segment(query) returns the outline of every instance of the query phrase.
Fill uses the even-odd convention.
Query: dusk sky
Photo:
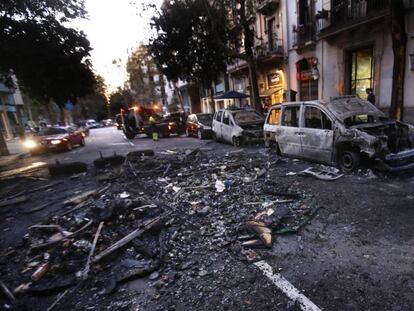
[[[146,42],[150,36],[151,32],[149,21],[153,11],[143,11],[141,2],[152,3],[160,5],[163,0],[141,0],[136,4],[132,4],[133,1],[127,0],[86,0],[85,3],[89,18],[75,21],[71,26],[84,31],[88,38],[93,49],[91,55],[94,68],[96,73],[104,77],[109,91],[114,90],[117,86],[122,86],[126,78],[126,73],[125,66],[128,54],[141,42]],[[121,67],[112,63],[115,59],[120,61]]]

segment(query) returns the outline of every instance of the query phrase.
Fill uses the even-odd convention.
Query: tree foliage
[[[84,9],[83,0],[1,0],[0,5],[0,72],[7,72],[12,69],[18,78],[20,87],[31,96],[42,101],[47,101],[52,98],[60,105],[69,99],[73,100],[77,97],[87,95],[93,91],[95,80],[88,58],[91,49],[89,42],[83,33],[67,27],[63,23],[78,17],[84,17],[86,13]]]
[[[246,60],[249,70],[252,94],[257,110],[261,109],[258,91],[255,62],[253,53],[254,39],[253,23],[251,18],[254,14],[254,0],[165,0],[157,16],[152,19],[152,24],[157,33],[150,43],[150,50],[161,69],[168,79],[173,81],[182,80],[202,83],[206,87],[210,87],[212,82],[216,81],[220,74],[226,71],[227,65],[235,59],[240,58]]]
[[[153,16],[152,25],[156,31],[156,35],[150,42],[150,50],[159,67],[169,80],[176,81],[179,79],[187,81],[192,81],[199,82],[208,87],[216,80],[221,72],[225,71],[228,59],[226,23],[226,12],[222,5],[210,5],[209,1],[201,0],[177,0],[173,1],[165,1],[162,6],[157,16]]]
[[[159,78],[156,82],[156,77],[160,77],[155,63],[148,51],[146,46],[140,45],[128,58],[126,69],[128,74],[128,80],[131,91],[134,95],[136,101],[141,104],[148,105],[159,101],[160,97],[161,80]]]

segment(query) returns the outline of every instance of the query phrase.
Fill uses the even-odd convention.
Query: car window
[[[307,128],[322,129],[332,129],[332,123],[325,113],[318,108],[316,107],[306,106],[305,108],[305,112],[304,116],[305,120],[305,127]]]
[[[264,117],[255,111],[238,111],[233,113],[233,117],[236,124],[253,123],[265,122],[264,121]]]
[[[207,125],[211,126],[213,118],[212,114],[200,114],[195,116],[201,124],[206,125]]]
[[[216,120],[219,122],[221,122],[221,118],[223,113],[222,111],[219,111],[217,114]]]
[[[64,129],[60,128],[45,128],[40,130],[39,135],[54,135],[65,134],[68,132]]]
[[[292,127],[298,127],[299,125],[299,116],[300,106],[289,106],[284,108],[282,118],[282,125]]]
[[[279,125],[280,115],[280,108],[275,108],[271,110],[268,117],[267,123],[273,125]]]
[[[373,123],[378,122],[380,118],[378,118],[374,116],[366,114],[356,114],[352,116],[345,119],[344,122],[346,126],[352,126],[362,124]]]
[[[223,124],[229,125],[230,123],[230,118],[228,112],[224,112],[223,117]]]

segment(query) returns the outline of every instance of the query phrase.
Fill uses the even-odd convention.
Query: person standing
[[[373,92],[373,89],[371,88],[367,88],[366,91],[367,95],[368,93],[367,99],[368,101],[374,105],[375,105],[376,101],[375,96]]]

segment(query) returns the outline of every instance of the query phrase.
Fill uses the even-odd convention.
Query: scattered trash
[[[45,263],[38,267],[38,269],[32,274],[31,279],[34,281],[39,281],[45,274],[49,269],[49,263]]]
[[[220,193],[224,191],[226,187],[224,183],[222,181],[218,180],[216,180],[215,185],[216,191]]]
[[[338,173],[340,172],[336,169],[332,169],[322,168],[318,169],[310,167],[298,173],[298,175],[310,175],[318,179],[326,181],[331,181],[336,180],[342,177],[344,175]]]
[[[49,174],[52,176],[67,175],[71,175],[80,173],[87,172],[88,168],[87,169],[87,164],[82,162],[74,162],[61,164],[60,162],[56,160],[56,164],[49,164],[48,166]]]
[[[123,192],[119,195],[121,199],[125,199],[130,197],[130,194],[126,192]]]

